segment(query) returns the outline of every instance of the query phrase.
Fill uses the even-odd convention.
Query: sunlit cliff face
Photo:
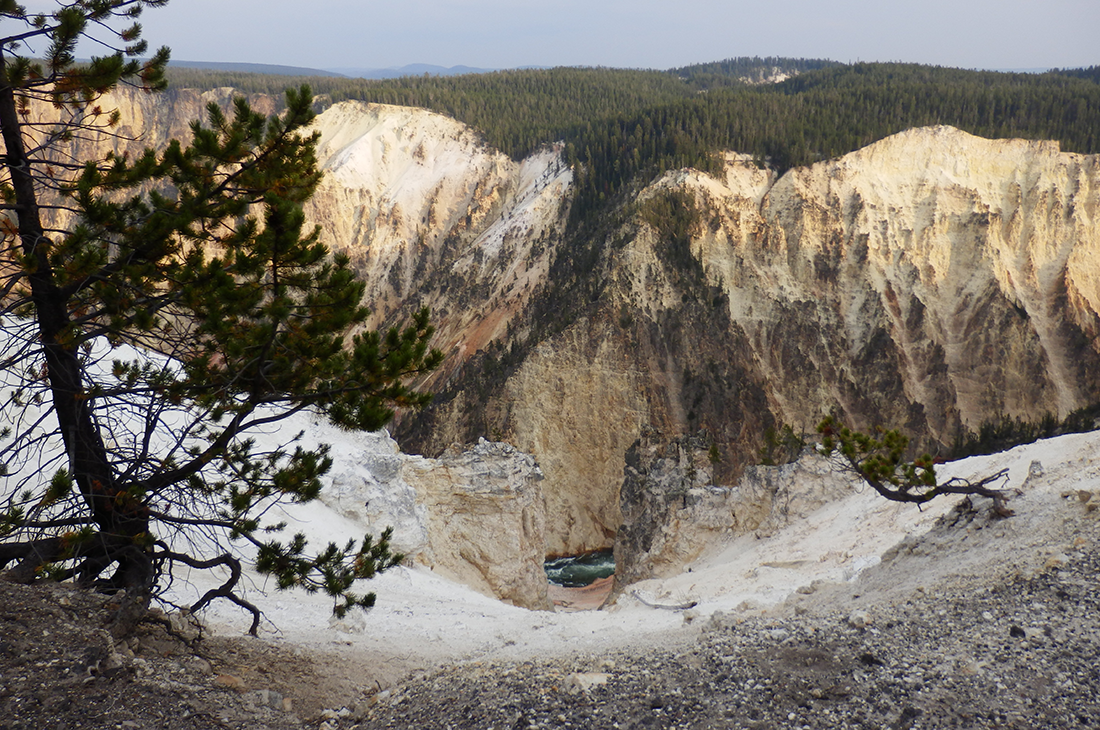
[[[623,226],[597,241],[590,300],[557,303],[569,315],[555,328],[537,329],[535,307],[566,244],[572,175],[552,146],[519,163],[483,145],[474,130],[425,110],[345,102],[331,106],[317,120],[325,179],[307,210],[333,249],[347,252],[366,279],[375,322],[389,324],[414,307],[430,305],[447,361],[429,384],[441,395],[431,413],[401,422],[402,446],[438,455],[451,442],[501,437],[536,455],[545,474],[547,554],[576,554],[610,545],[622,519],[619,500],[624,454],[647,426],[671,437],[704,429],[722,453],[714,479],[728,481],[755,457],[764,429],[782,421],[810,431],[822,413],[836,409],[858,427],[885,424],[905,429],[923,444],[949,444],[964,425],[972,428],[999,414],[1035,419],[1047,411],[1063,415],[1100,397],[1100,157],[1061,153],[1055,143],[982,139],[945,127],[910,130],[843,157],[776,175],[731,152],[722,175],[673,170],[630,199]],[[223,91],[117,96],[134,149],[185,134],[207,101],[229,99]],[[672,194],[694,206],[685,260],[671,257],[665,232],[641,215],[647,200]],[[495,341],[515,356],[491,382],[476,355]]]
[[[689,246],[702,278],[678,269],[659,231],[638,215],[605,246],[592,272],[603,292],[561,332],[537,343],[527,339],[532,299],[547,283],[551,265],[561,253],[572,178],[554,148],[517,163],[482,145],[470,129],[426,110],[340,103],[319,118],[327,177],[310,209],[337,249],[349,251],[369,281],[379,322],[406,306],[431,305],[449,361],[433,384],[445,396],[437,410],[411,430],[407,445],[436,454],[453,441],[498,436],[537,456],[546,475],[548,553],[573,554],[610,545],[621,519],[618,497],[624,454],[645,426],[672,435],[706,429],[726,457],[716,477],[729,479],[754,458],[763,430],[780,421],[811,431],[819,415],[836,408],[855,423],[900,425],[924,443],[950,443],[963,425],[973,428],[999,414],[1037,418],[1047,411],[1064,415],[1100,394],[1100,164],[1097,157],[1061,153],[1055,143],[982,139],[945,127],[910,130],[838,159],[776,175],[731,152],[723,175],[671,171],[638,194],[636,204],[671,192],[687,196],[698,211]],[[488,393],[475,391],[483,376],[460,368],[493,341],[520,348],[518,365]]]
[[[645,425],[673,435],[705,428],[722,449],[727,476],[753,460],[764,428],[780,420],[809,431],[832,408],[864,427],[885,423],[906,429],[923,445],[950,444],[963,426],[973,429],[1000,414],[1038,420],[1046,411],[1061,415],[1095,401],[1100,390],[1100,227],[1100,164],[1097,157],[1061,153],[1054,143],[986,140],[943,127],[909,131],[841,158],[792,171],[780,178],[732,154],[723,177],[688,170],[670,173],[639,194],[640,201],[672,191],[690,196],[699,212],[689,246],[704,275],[695,279],[671,265],[660,231],[639,220],[623,231],[625,242],[606,248],[594,274],[605,283],[599,300],[563,332],[526,350],[524,359],[484,407],[504,434],[539,456],[546,475],[550,552],[573,553],[606,545],[618,526],[617,491],[622,482],[622,456]],[[462,429],[478,402],[462,395],[439,409],[417,443],[430,449],[474,434]]]

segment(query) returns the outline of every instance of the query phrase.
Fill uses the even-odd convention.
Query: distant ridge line
[[[399,67],[377,68],[341,67],[324,69],[272,64],[254,63],[173,60],[169,62],[170,67],[229,72],[253,73],[269,75],[334,77],[346,78],[391,79],[409,76],[451,76],[490,73],[504,69],[472,67],[463,65],[448,67],[429,64],[416,63]],[[546,69],[550,67],[530,65],[509,70]]]
[[[496,68],[483,68],[458,65],[450,67],[428,64],[417,63],[403,66],[378,69],[347,67],[334,67],[329,70],[345,76],[371,79],[388,79],[409,76],[421,76],[425,74],[433,76],[451,76],[490,73],[504,69]],[[518,70],[547,68],[540,66],[522,66]]]
[[[223,71],[272,75],[295,76],[342,77],[345,75],[334,71],[306,67],[253,63],[183,61],[171,60],[168,67],[188,68],[203,70]]]

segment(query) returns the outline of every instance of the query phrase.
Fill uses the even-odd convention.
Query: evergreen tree
[[[164,151],[89,160],[70,159],[70,141],[114,130],[119,116],[100,107],[102,95],[124,82],[153,91],[163,88],[167,48],[140,62],[146,48],[139,24],[115,28],[167,0],[67,0],[48,13],[32,14],[11,0],[0,0],[5,33],[0,46],[0,115],[5,153],[0,171],[4,241],[0,266],[3,430],[0,451],[6,482],[0,507],[0,566],[12,580],[63,579],[108,591],[126,591],[119,631],[143,613],[174,562],[200,568],[229,567],[230,579],[190,607],[195,611],[221,596],[252,611],[254,634],[260,612],[236,592],[241,564],[225,544],[228,537],[252,543],[259,571],[273,575],[281,588],[299,586],[333,595],[336,613],[372,605],[375,597],[352,594],[352,584],[396,563],[385,534],[310,554],[301,535],[285,543],[267,538],[262,517],[278,501],[305,502],[316,498],[330,461],[326,448],[306,449],[290,440],[280,448],[264,449],[252,438],[257,430],[311,408],[349,429],[380,429],[399,407],[422,407],[429,397],[405,383],[439,364],[425,310],[401,331],[365,332],[364,284],[356,279],[345,256],[331,256],[315,228],[306,227],[301,207],[319,182],[309,88],[286,92],[286,112],[269,120],[238,99],[230,114],[211,104],[206,125],[195,121],[189,146],[173,141]],[[77,42],[93,35],[113,52],[84,64],[74,62]]]
[[[921,505],[939,496],[950,494],[985,497],[992,500],[994,513],[1005,518],[1013,514],[1006,504],[1008,498],[1003,489],[994,489],[989,485],[1007,482],[1008,469],[1004,469],[975,481],[955,476],[941,482],[935,471],[935,461],[931,455],[924,453],[911,461],[906,459],[910,439],[898,431],[879,428],[874,436],[849,429],[832,416],[822,420],[816,429],[823,439],[818,447],[819,453],[832,459],[839,468],[854,474],[868,484],[879,494],[888,500]]]

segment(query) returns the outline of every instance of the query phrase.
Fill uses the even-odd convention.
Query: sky
[[[166,7],[147,11],[141,19],[152,48],[168,44],[177,60],[265,63],[320,68],[390,68],[416,63],[501,69],[522,66],[600,66],[662,69],[741,56],[779,56],[854,61],[900,61],[966,68],[1023,69],[1100,65],[1100,0],[788,0],[778,4],[763,0],[554,0],[390,0],[384,3],[352,0],[173,0]],[[30,10],[53,6],[56,0],[22,0]]]

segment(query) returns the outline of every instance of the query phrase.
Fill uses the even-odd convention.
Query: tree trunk
[[[12,86],[0,83],[0,122],[6,154],[4,163],[10,173],[15,202],[18,234],[23,255],[34,264],[24,264],[24,275],[29,282],[49,386],[61,436],[69,458],[69,469],[100,531],[98,544],[90,548],[96,555],[85,560],[84,580],[94,579],[116,560],[120,565],[112,581],[119,587],[147,592],[152,585],[153,569],[147,548],[136,551],[125,548],[149,542],[139,539],[149,531],[149,521],[143,505],[127,497],[124,486],[117,483],[86,392],[65,296],[58,287],[49,256],[53,242],[44,234],[32,164],[26,153],[17,105]],[[0,79],[6,79],[6,65],[0,57]],[[98,558],[99,570],[90,574]]]

